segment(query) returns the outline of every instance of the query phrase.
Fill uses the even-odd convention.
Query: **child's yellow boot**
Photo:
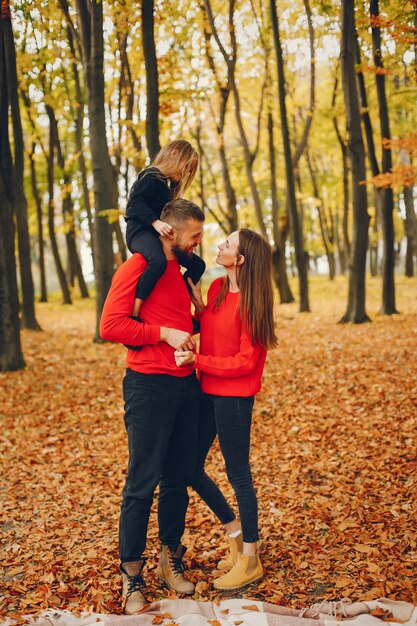
[[[250,555],[239,553],[237,556],[236,562],[230,571],[214,581],[214,588],[221,590],[235,590],[245,586],[262,578],[263,574],[263,568],[258,554]]]

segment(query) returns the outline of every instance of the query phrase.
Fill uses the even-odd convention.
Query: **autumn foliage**
[[[417,308],[415,286],[399,280],[399,307],[403,315],[390,318],[374,316],[374,323],[358,326],[335,325],[343,302],[345,285],[336,281],[332,297],[327,291],[314,296],[323,305],[320,314],[298,315],[294,304],[279,307],[277,314],[279,347],[269,354],[263,389],[255,405],[252,453],[253,470],[260,503],[260,530],[265,541],[262,556],[267,571],[264,579],[241,595],[291,606],[305,606],[322,599],[374,599],[382,596],[417,602],[416,539],[416,431],[417,369],[415,355]],[[117,532],[120,497],[127,461],[121,392],[125,349],[118,345],[98,345],[91,342],[94,313],[91,303],[77,302],[75,310],[52,304],[38,306],[44,333],[23,333],[27,370],[1,376],[3,483],[5,493],[2,520],[3,559],[1,609],[3,615],[36,614],[47,608],[120,612],[120,580],[118,571]],[[208,509],[192,495],[185,540],[192,579],[197,583],[196,599],[214,599],[220,596],[212,590],[213,570],[227,547],[223,532]],[[161,588],[154,574],[158,552],[155,502],[151,516],[146,577],[149,599],[176,595]],[[233,501],[218,448],[214,448],[208,468]],[[371,281],[372,303],[377,303],[378,282]]]

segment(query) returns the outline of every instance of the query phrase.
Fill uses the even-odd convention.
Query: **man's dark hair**
[[[192,219],[201,222],[205,220],[204,212],[194,203],[185,199],[174,199],[167,203],[162,210],[160,218],[161,220],[169,222],[171,224],[175,224],[180,225]]]

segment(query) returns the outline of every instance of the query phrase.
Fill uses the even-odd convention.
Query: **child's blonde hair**
[[[173,199],[182,197],[194,178],[198,165],[199,158],[195,149],[186,140],[174,140],[165,145],[158,153],[152,163],[152,166],[156,167],[161,170],[162,174],[170,178],[179,177],[179,183],[174,189]]]

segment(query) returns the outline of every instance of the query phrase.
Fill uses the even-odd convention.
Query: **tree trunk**
[[[61,173],[65,188],[61,190],[62,202],[62,210],[66,240],[68,257],[68,278],[69,282],[73,287],[76,276],[79,286],[81,298],[88,298],[89,296],[87,285],[85,281],[76,245],[76,236],[74,214],[73,204],[71,194],[68,190],[70,183],[70,178],[65,167],[65,159],[59,135],[57,122],[54,111],[50,108],[48,114],[54,129],[54,138],[56,143],[57,153],[57,160]]]
[[[22,324],[24,328],[35,330],[42,330],[36,319],[34,299],[35,299],[32,271],[27,208],[27,202],[25,197],[23,180],[24,176],[24,155],[23,136],[18,97],[18,87],[15,50],[11,20],[6,18],[3,22],[3,40],[8,91],[8,100],[10,105],[13,129],[14,157],[13,179],[14,191],[14,200],[18,240],[20,275],[22,295]]]
[[[279,292],[281,304],[294,302],[294,298],[289,283],[286,269],[285,242],[282,237],[282,233],[279,226],[280,218],[279,214],[280,210],[278,198],[276,179],[276,165],[274,139],[274,129],[272,111],[268,111],[268,133],[269,149],[270,171],[272,210],[272,216],[274,240],[274,246],[272,256],[273,269],[275,282]]]
[[[84,99],[82,92],[77,63],[75,56],[75,49],[71,27],[67,27],[67,32],[71,50],[73,54],[74,58],[72,65],[78,105],[77,112],[75,119],[75,138],[78,155],[78,159],[82,185],[82,198],[87,217],[87,221],[90,235],[90,243],[93,265],[95,265],[94,247],[93,243],[94,239],[94,226],[87,179],[87,171],[84,153],[83,141]]]
[[[392,187],[384,187],[381,191],[381,215],[384,249],[382,265],[382,272],[383,284],[381,313],[388,315],[397,313],[395,302],[395,290],[394,271],[395,265],[394,238],[394,223],[393,219],[394,199]],[[372,28],[372,40],[374,64],[380,70],[376,74],[376,82],[382,141],[391,139],[388,108],[385,89],[385,77],[382,58],[380,25],[373,23]],[[383,145],[382,150],[382,173],[389,173],[392,168],[392,159],[391,148]],[[379,0],[370,0],[370,18],[379,18]]]
[[[43,224],[43,216],[42,205],[37,183],[36,168],[34,156],[35,150],[35,144],[33,144],[30,156],[31,181],[32,191],[36,206],[37,216],[38,235],[39,255],[40,286],[40,295],[39,302],[47,302],[47,292],[45,266],[44,249]]]
[[[127,251],[123,236],[118,218],[117,220],[114,224],[114,231],[116,238],[117,243],[119,252],[122,262],[125,262],[127,259]]]
[[[270,0],[270,9],[275,51],[277,60],[278,85],[281,119],[281,127],[283,139],[286,173],[290,225],[295,254],[298,273],[300,305],[300,312],[310,312],[308,285],[307,256],[303,244],[302,225],[299,219],[296,202],[294,174],[292,166],[292,158],[285,98],[285,82],[283,58],[279,30],[278,14],[276,8],[275,0]]]
[[[46,107],[50,123],[49,136],[49,147],[48,162],[47,166],[48,170],[48,193],[49,197],[48,204],[48,226],[50,241],[58,278],[62,292],[64,304],[72,304],[71,297],[62,263],[60,257],[55,231],[54,214],[55,209],[54,200],[54,167],[56,140],[55,126],[49,105]]]
[[[158,73],[154,34],[154,0],[142,0],[142,39],[146,73],[147,97],[146,131],[147,145],[149,154],[152,160],[160,150],[159,133],[159,96]]]
[[[328,223],[324,201],[319,191],[316,172],[311,159],[309,152],[307,152],[306,157],[312,183],[314,196],[316,197],[319,202],[317,208],[321,233],[329,268],[329,276],[330,280],[333,280],[335,276],[334,234],[333,218],[330,219],[330,228]]]
[[[113,208],[116,204],[113,194],[113,180],[112,167],[107,146],[104,99],[103,48],[103,6],[101,0],[77,0],[78,16],[81,35],[81,43],[83,62],[87,79],[90,143],[92,159],[95,205],[94,238],[96,289],[96,329],[95,340],[100,342],[99,325],[102,309],[110,286],[114,268],[114,263],[112,241],[112,227],[107,218],[100,212]]]
[[[346,270],[346,262],[350,255],[350,241],[348,228],[349,218],[349,163],[347,145],[345,140],[340,131],[337,118],[334,114],[333,119],[333,123],[340,147],[342,152],[343,204],[342,230],[343,236],[343,246],[339,246],[341,262],[341,271],[343,275]],[[334,86],[332,100],[332,108],[334,108],[336,102],[338,83],[338,79],[336,75]]]
[[[354,3],[349,0],[342,0],[342,30],[341,53],[342,80],[346,112],[346,117],[348,137],[348,153],[350,158],[352,175],[353,234],[350,261],[348,303],[346,312],[340,321],[345,322],[363,323],[370,320],[365,309],[366,286],[365,282],[366,272],[366,256],[368,244],[368,236],[369,216],[367,210],[367,197],[365,184],[361,184],[366,179],[365,156],[361,127],[360,109],[356,82],[355,59],[355,30]]]
[[[7,2],[3,2],[1,7],[0,24],[0,208],[0,350],[0,371],[14,371],[25,367],[21,346],[18,310],[19,306],[17,284],[15,250],[14,242],[15,236],[12,184],[13,178],[13,166],[9,138],[9,125],[8,112],[9,104],[6,78],[7,72],[5,54],[5,42],[4,33],[8,26],[7,22],[10,21],[10,10]]]
[[[415,214],[413,198],[413,186],[406,186],[403,190],[406,214],[405,223],[405,230],[407,241],[406,261],[405,274],[408,278],[414,276],[414,256],[417,256],[417,219]]]

